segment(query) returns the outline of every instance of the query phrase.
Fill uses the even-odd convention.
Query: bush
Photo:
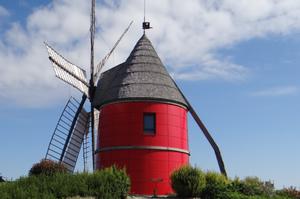
[[[119,170],[114,166],[113,167],[102,169],[104,170],[96,171],[93,175],[89,176],[88,180],[87,181],[89,189],[92,190],[92,195],[97,197],[98,198],[126,198],[130,189],[130,180],[125,171],[125,169]]]
[[[54,194],[56,198],[63,198],[75,196],[89,196],[90,194],[87,184],[87,179],[89,174],[85,173],[78,173],[74,174],[64,173],[57,173],[52,177],[48,177],[46,176],[47,185],[46,186],[46,191],[47,191]]]
[[[32,176],[30,177],[22,177],[19,179],[13,182],[7,182],[2,186],[0,186],[0,198],[3,199],[7,199],[14,198],[18,199],[37,198],[56,198],[53,194],[46,192],[44,192],[46,191],[41,189],[46,182],[42,182],[44,181],[40,179],[42,177]]]
[[[67,169],[63,164],[55,162],[51,160],[48,160],[44,159],[40,161],[40,162],[33,165],[29,172],[29,176],[36,175],[42,175],[40,174],[49,175],[47,176],[53,175],[56,173],[66,173],[67,171]]]
[[[172,187],[179,197],[198,197],[204,199],[271,199],[300,199],[300,191],[293,187],[287,188],[277,191],[275,191],[274,184],[269,181],[262,181],[256,177],[247,177],[241,181],[239,178],[235,178],[234,180],[228,179],[221,174],[214,172],[209,172],[203,173],[200,169],[189,167],[191,166],[186,166],[174,171],[171,175],[171,179]]]
[[[260,195],[268,196],[270,197],[274,195],[274,184],[269,181],[264,182],[262,181],[257,177],[246,177],[244,180],[240,181],[239,179],[235,179],[232,183],[232,186],[235,191],[237,191],[245,195],[251,196]]]
[[[295,199],[300,199],[300,191],[295,188],[297,187],[294,187],[290,186],[292,187],[282,189],[282,190],[277,191],[277,195],[283,196]]]
[[[191,167],[192,166],[184,166],[174,171],[171,175],[171,185],[173,189],[177,194],[180,197],[199,197],[205,187],[206,183],[204,174],[200,169]]]
[[[22,177],[15,181],[11,182],[5,182],[0,184],[0,198],[4,199],[17,198],[15,199],[44,198],[46,199],[63,198],[78,196],[84,197],[89,196],[93,196],[99,198],[105,198],[118,199],[126,197],[130,188],[130,182],[129,178],[124,170],[119,170],[114,167],[97,171],[91,174],[85,173],[78,173],[74,174],[66,173],[55,173],[52,175],[32,175],[28,177]]]
[[[255,195],[262,195],[263,193],[263,187],[262,189],[263,184],[259,179],[258,177],[246,177],[242,183],[241,191],[243,194],[252,196]]]
[[[202,194],[202,198],[212,199],[210,198],[218,199],[228,198],[227,196],[229,192],[228,185],[229,187],[230,182],[224,175],[214,172],[207,172],[205,176],[206,182],[206,186]]]

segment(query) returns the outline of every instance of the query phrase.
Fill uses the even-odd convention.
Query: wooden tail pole
[[[205,136],[209,142],[213,149],[215,153],[218,163],[220,171],[223,175],[227,177],[227,173],[226,172],[224,163],[222,158],[221,153],[218,146],[212,137],[203,123],[193,108],[185,98],[186,102],[187,101],[189,108],[189,110],[194,119]]]
[[[173,80],[174,83],[183,97],[186,102],[188,106],[188,108],[192,116],[203,133],[212,147],[215,153],[218,163],[220,171],[226,178],[227,176],[227,175],[224,163],[222,157],[221,153],[218,146],[203,123],[200,118],[195,111],[185,96],[177,85],[175,81]]]

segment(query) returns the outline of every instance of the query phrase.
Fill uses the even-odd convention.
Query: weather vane
[[[153,28],[151,27],[150,26],[150,22],[146,22],[146,18],[145,20],[146,16],[145,18],[146,12],[146,0],[144,0],[144,14],[143,29],[145,35],[145,30],[148,29]]]

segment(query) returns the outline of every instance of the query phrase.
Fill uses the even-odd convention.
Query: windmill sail
[[[89,114],[83,109],[83,105],[85,101],[86,97],[83,97],[82,101],[79,103],[75,98],[71,97],[68,101],[60,117],[53,134],[50,142],[48,148],[45,159],[55,160],[64,164],[70,172],[73,172],[76,165],[77,160],[81,147],[83,143],[83,139],[88,130],[89,118],[88,120]]]
[[[58,53],[51,47],[46,43],[45,43],[49,56],[49,58],[52,62],[55,74],[58,78],[62,80],[76,88],[83,93],[88,96],[88,90],[89,84],[87,83],[86,74],[85,70],[84,70],[68,61]]]
[[[97,64],[94,76],[94,83],[96,83],[101,73],[101,71],[103,67],[119,43],[127,32],[131,26],[133,22],[134,21],[131,21],[127,28],[124,31],[108,54]]]
[[[77,119],[75,127],[72,134],[71,135],[67,148],[62,161],[65,165],[69,171],[74,171],[74,170],[77,160],[82,144],[83,144],[84,136],[88,131],[89,114],[83,109],[82,109]]]
[[[74,103],[72,97],[68,102],[58,122],[48,147],[46,159],[54,159],[65,164],[70,171],[74,170],[81,146],[82,144],[83,146],[84,165],[86,165],[88,157],[87,154],[89,148],[87,139],[88,139],[87,132],[91,129],[91,147],[93,166],[93,170],[95,166],[94,150],[95,152],[95,135],[94,131],[98,125],[97,120],[95,124],[95,118],[98,118],[98,112],[94,110],[93,104],[92,102],[95,88],[94,85],[98,78],[104,65],[118,44],[129,29],[133,22],[130,23],[111,50],[97,66],[95,73],[94,70],[94,52],[95,22],[96,19],[95,14],[95,7],[96,1],[92,0],[91,13],[91,22],[90,31],[91,35],[90,39],[91,43],[91,67],[90,71],[91,75],[88,83],[85,70],[73,64],[62,56],[46,43],[45,43],[49,56],[50,61],[52,62],[55,74],[58,78],[71,85],[83,93],[83,97],[81,102]],[[91,103],[91,111],[88,115],[83,109],[83,105],[87,97],[88,97]],[[76,103],[75,107],[71,108]]]

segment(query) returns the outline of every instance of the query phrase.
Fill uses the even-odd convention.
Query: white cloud
[[[262,90],[256,91],[249,94],[252,96],[258,96],[262,97],[275,96],[282,96],[293,95],[299,93],[299,88],[294,86],[285,86],[283,87],[277,87],[269,88]]]
[[[234,63],[228,58],[220,58],[217,54],[218,50],[255,37],[265,37],[271,34],[290,34],[300,29],[300,1],[292,0],[261,0],[257,1],[241,0],[237,1],[233,0],[191,0],[183,2],[179,0],[147,1],[147,18],[154,28],[146,32],[153,43],[163,61],[170,71],[176,78],[187,79],[222,79],[229,80],[244,79],[251,69]],[[49,4],[35,9],[27,18],[25,27],[17,21],[13,22],[0,41],[0,101],[9,100],[16,103],[36,106],[52,103],[65,97],[61,97],[65,90],[65,86],[56,80],[47,57],[46,51],[42,43],[46,40],[56,49],[67,58],[78,65],[82,65],[87,71],[89,64],[89,20],[90,4],[83,0],[55,0]],[[141,24],[143,17],[143,1],[133,0],[111,1],[105,0],[100,4],[98,0],[97,11],[97,32],[95,44],[96,52],[95,58],[96,62],[101,59],[113,44],[131,20],[135,21],[134,25],[122,41],[107,65],[106,69],[125,60],[137,40],[142,35]],[[7,12],[4,8],[0,7],[0,16]]]
[[[221,78],[224,80],[228,80],[232,81],[241,80],[245,79],[248,74],[249,74],[249,70],[248,69],[244,67],[230,62],[231,61],[223,60],[221,61],[217,59],[214,58],[212,54],[208,54],[206,55],[202,55],[202,58],[200,59],[201,63],[201,67],[198,65],[191,66],[187,67],[181,67],[177,69],[172,69],[176,72],[172,72],[172,76],[177,79],[190,80],[205,80],[210,79]]]
[[[8,15],[10,15],[9,11],[0,5],[0,17],[10,16]]]

